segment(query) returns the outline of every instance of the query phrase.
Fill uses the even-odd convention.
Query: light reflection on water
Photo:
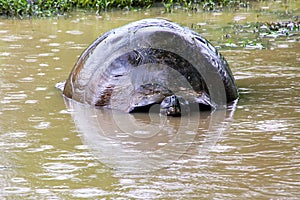
[[[93,155],[103,163],[120,173],[147,173],[165,168],[179,159],[182,155],[187,153],[189,149],[193,149],[194,153],[188,152],[189,156],[201,154],[205,155],[215,146],[222,133],[226,128],[227,121],[232,117],[234,109],[227,111],[223,110],[212,112],[204,112],[200,114],[197,112],[191,113],[187,116],[183,116],[180,118],[169,118],[155,112],[148,115],[138,113],[130,115],[112,110],[104,109],[95,109],[68,99],[64,99],[67,105],[72,114],[72,117],[80,134],[82,140],[93,153]]]
[[[55,83],[65,80],[80,53],[100,34],[131,21],[146,17],[162,16],[186,25],[201,23],[197,30],[210,40],[214,45],[221,46],[228,41],[223,36],[236,18],[239,23],[257,20],[257,15],[245,11],[234,13],[206,13],[194,14],[180,13],[161,16],[160,11],[154,10],[153,12],[121,13],[111,13],[103,14],[102,18],[91,15],[78,14],[69,19],[7,20],[0,21],[0,158],[0,196],[10,198],[49,199],[84,198],[188,198],[232,199],[236,198],[297,199],[300,195],[300,155],[299,136],[300,128],[299,67],[300,55],[299,36],[284,38],[268,38],[269,48],[261,50],[257,49],[230,48],[220,49],[228,61],[239,85],[241,96],[234,114],[229,121],[225,120],[226,129],[216,138],[206,132],[212,119],[208,117],[198,120],[199,130],[193,143],[179,159],[167,160],[168,167],[146,173],[127,172],[108,163],[99,162],[99,154],[95,154],[90,147],[93,137],[89,137],[89,141],[84,140],[84,135],[73,120],[74,116],[73,111],[67,108],[59,92],[54,87]],[[137,148],[141,152],[158,149],[167,144],[171,138],[166,137],[161,141],[147,141],[147,145],[133,146],[144,143],[130,140],[127,134],[114,134],[113,139],[119,139],[126,145]],[[271,20],[279,18],[265,9],[259,19]],[[234,36],[239,38],[252,37],[252,33],[241,33]],[[210,149],[203,153],[202,144],[212,144]],[[145,124],[145,119],[136,118],[136,123]],[[112,159],[116,160],[115,154],[107,149]],[[110,120],[99,119],[102,126]],[[298,5],[295,0],[295,6],[291,6],[294,13]],[[210,143],[205,139],[212,139]],[[121,159],[118,165],[123,164]]]

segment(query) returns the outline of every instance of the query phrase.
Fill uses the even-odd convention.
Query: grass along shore
[[[30,17],[49,17],[53,16],[66,15],[75,9],[83,9],[91,11],[98,13],[109,10],[114,9],[128,9],[126,10],[144,9],[149,8],[155,6],[163,6],[166,12],[172,12],[175,6],[180,7],[188,10],[197,11],[201,10],[208,11],[220,10],[224,7],[244,7],[249,5],[249,1],[245,0],[0,0],[0,16],[23,18]]]

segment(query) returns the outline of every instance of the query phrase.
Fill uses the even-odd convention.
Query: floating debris
[[[262,37],[274,37],[272,38],[281,37],[290,36],[294,33],[291,32],[296,32],[300,30],[299,27],[299,21],[282,21],[278,22],[265,22],[267,23],[260,22],[256,23],[255,28],[255,32],[258,32],[261,38]]]
[[[243,24],[239,23],[236,23],[227,30],[223,37],[226,42],[220,45],[221,47],[255,49],[261,49],[268,48],[271,43],[269,42],[275,38],[281,38],[281,40],[285,40],[285,37],[289,39],[294,38],[299,35],[300,27],[300,23],[297,19],[293,21],[291,20],[287,21],[273,22],[255,22]],[[270,39],[264,39],[266,38],[272,38]]]

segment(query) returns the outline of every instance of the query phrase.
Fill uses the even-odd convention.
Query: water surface
[[[164,14],[161,9],[133,12],[110,12],[97,16],[93,14],[73,13],[71,17],[25,20],[0,19],[0,144],[0,196],[9,199],[66,199],[97,198],[204,199],[235,199],[240,198],[263,199],[297,199],[300,195],[300,106],[300,55],[299,32],[283,37],[258,37],[249,26],[258,21],[269,21],[288,20],[295,16],[299,16],[299,1],[272,2],[261,2],[252,9],[241,9],[234,12],[198,13],[189,13],[176,10],[171,14]],[[78,57],[87,46],[100,35],[111,29],[139,19],[149,17],[163,17],[192,28],[212,42],[227,59],[239,86],[240,98],[234,110],[200,114],[189,118],[164,118],[152,113],[148,115],[126,115],[105,110],[94,110],[63,99],[60,92],[53,86],[58,82],[66,79]],[[252,45],[247,40],[252,40],[263,45]],[[240,45],[246,41],[248,45]]]

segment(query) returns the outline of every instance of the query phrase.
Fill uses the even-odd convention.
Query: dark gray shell
[[[201,103],[211,105],[216,105],[231,102],[238,98],[238,93],[235,81],[226,61],[211,44],[195,32],[166,20],[160,19],[144,19],[110,31],[101,36],[86,49],[78,60],[67,80],[63,91],[64,95],[77,101],[97,106],[105,106],[129,112],[136,108],[162,102],[161,101],[167,96],[174,94],[181,96],[190,102]]]

